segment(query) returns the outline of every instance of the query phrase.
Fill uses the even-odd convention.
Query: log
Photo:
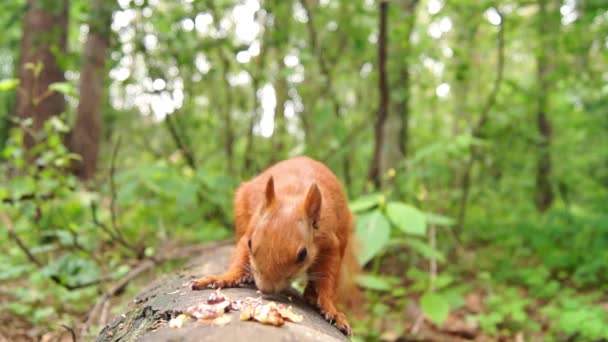
[[[303,316],[303,321],[298,323],[287,322],[281,327],[271,326],[252,321],[241,321],[237,310],[226,314],[232,316],[230,322],[223,326],[192,320],[185,322],[181,328],[170,328],[168,321],[182,313],[192,305],[205,301],[213,290],[192,291],[188,284],[193,280],[207,274],[220,274],[227,269],[234,246],[223,245],[212,249],[193,259],[177,272],[163,276],[145,289],[136,297],[126,312],[113,319],[111,323],[103,328],[95,341],[224,341],[349,341],[337,328],[324,320],[317,310],[306,304],[299,294],[293,290],[285,294],[268,296],[262,295],[253,287],[226,288],[221,291],[232,300],[263,296],[265,303],[270,300],[292,306],[295,312]]]

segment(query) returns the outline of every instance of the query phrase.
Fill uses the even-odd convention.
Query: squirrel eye
[[[297,255],[296,262],[297,263],[302,263],[306,259],[307,253],[307,249],[304,247],[302,247],[299,251]]]
[[[250,238],[248,241],[248,246],[251,251],[252,248],[252,241]]]

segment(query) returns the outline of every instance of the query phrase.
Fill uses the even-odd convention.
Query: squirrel
[[[354,218],[349,208],[346,194],[339,180],[329,168],[320,162],[304,156],[281,161],[271,166],[254,178],[240,184],[234,195],[234,214],[236,230],[236,247],[228,270],[222,275],[208,275],[192,282],[192,289],[235,287],[244,284],[254,284],[264,294],[278,293],[289,288],[293,280],[301,276],[306,276],[306,285],[303,295],[304,299],[318,309],[327,321],[334,324],[345,335],[350,336],[352,332],[344,314],[336,306],[347,308],[356,306],[359,290],[353,279],[359,271],[359,265],[354,253]]]

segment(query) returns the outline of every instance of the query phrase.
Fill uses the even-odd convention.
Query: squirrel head
[[[318,226],[320,216],[322,197],[317,185],[312,183],[304,197],[296,198],[278,198],[275,193],[274,186],[274,180],[270,176],[265,188],[264,200],[252,221],[252,228],[248,243],[252,271],[257,288],[264,293],[276,293],[287,289],[295,278],[304,275],[317,256],[318,251],[314,241],[314,236]]]

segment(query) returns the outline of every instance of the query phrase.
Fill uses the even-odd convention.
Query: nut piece
[[[188,318],[186,315],[182,314],[180,314],[180,315],[174,318],[172,318],[169,322],[169,327],[172,328],[181,328],[183,325],[184,321],[188,320]]]
[[[286,306],[282,304],[278,304],[277,306],[277,310],[282,317],[287,320],[293,322],[300,322],[303,320],[303,316],[295,313],[290,305],[286,307]]]
[[[191,306],[185,311],[190,315],[198,319],[213,319],[220,316],[229,310],[232,302],[224,295],[218,291],[213,291],[209,296],[206,302],[201,303]]]

